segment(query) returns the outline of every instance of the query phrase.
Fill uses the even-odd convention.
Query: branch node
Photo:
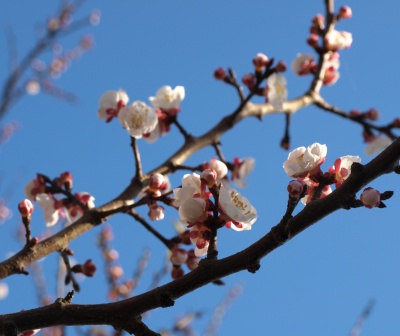
[[[75,291],[73,290],[69,291],[65,297],[66,298],[57,298],[54,303],[56,304],[63,305],[67,305],[72,303],[72,299],[74,295]]]
[[[247,269],[249,272],[254,274],[255,273],[260,269],[261,265],[259,260],[255,261],[254,263],[250,264],[248,268]]]

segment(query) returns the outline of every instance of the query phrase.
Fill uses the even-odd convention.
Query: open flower
[[[157,92],[155,97],[150,97],[149,99],[155,109],[161,109],[167,111],[171,113],[175,113],[179,111],[181,102],[182,102],[185,96],[185,90],[183,86],[178,86],[173,89],[169,86],[162,86]]]
[[[38,203],[39,207],[41,207],[44,213],[45,222],[47,227],[53,226],[58,222],[60,215],[59,207],[60,209],[60,207],[57,201],[54,197],[54,196],[50,194],[46,194],[42,193],[43,194],[39,194],[36,196],[36,200]]]
[[[337,50],[345,49],[350,47],[352,43],[352,34],[348,32],[344,31],[341,31],[333,30],[329,32],[328,32],[325,37],[325,43],[328,50],[336,51]]]
[[[273,108],[279,111],[283,109],[283,104],[287,99],[288,93],[286,87],[287,82],[283,74],[275,73],[268,77],[267,82],[268,87],[267,94],[267,99],[269,103],[273,106]]]
[[[237,187],[241,188],[245,188],[247,184],[246,182],[246,178],[249,173],[254,169],[255,165],[255,159],[251,157],[247,157],[247,158],[240,159],[238,158],[234,158],[234,165],[232,173],[232,181]]]
[[[174,200],[173,204],[175,207],[179,207],[186,199],[191,198],[192,198],[194,194],[200,194],[201,190],[201,184],[200,175],[199,175],[195,173],[191,174],[186,174],[183,176],[182,183],[182,188],[177,188],[173,190],[174,196]]]
[[[33,179],[25,186],[24,191],[24,192],[28,199],[32,201],[36,201],[36,197],[38,194],[45,193],[46,188],[44,179],[40,176],[38,174],[37,178]]]
[[[154,130],[157,125],[158,121],[157,115],[154,110],[154,109],[149,106],[143,102],[139,101],[134,101],[131,106],[126,106],[121,109],[119,113],[118,118],[121,124],[129,133],[133,137],[139,139],[145,134],[149,133]]]
[[[209,168],[214,169],[217,175],[217,179],[221,179],[225,177],[228,172],[228,169],[225,163],[217,159],[213,158],[212,158],[208,164],[207,162],[203,164],[203,170]]]
[[[257,219],[257,212],[255,208],[251,205],[247,198],[243,196],[234,189],[226,187],[222,185],[220,189],[219,199],[219,203],[221,214],[221,218],[233,223],[232,228],[237,231],[247,230],[251,230],[251,226]]]
[[[72,223],[78,220],[83,215],[84,211],[79,205],[75,204],[71,204],[67,206],[66,207],[66,212],[67,218],[69,223]],[[95,207],[94,200],[96,199],[88,193],[86,192],[79,192],[74,195],[81,203],[86,205],[90,209]]]
[[[299,76],[306,75],[310,74],[310,73],[316,69],[317,65],[314,60],[313,56],[309,54],[298,54],[295,60],[291,63],[291,67],[294,73]]]
[[[129,100],[128,96],[124,90],[119,90],[117,91],[108,91],[103,94],[100,98],[99,102],[98,117],[101,119],[106,119],[107,122],[110,122],[113,118],[117,117],[121,108],[127,104]]]
[[[354,162],[360,163],[362,159],[358,156],[354,156],[346,155],[348,156],[343,156],[339,158],[335,161],[334,166],[330,167],[329,170],[330,173],[335,174],[336,187],[340,186],[350,175],[351,171],[351,167]]]
[[[365,151],[366,155],[371,155],[377,153],[381,151],[387,147],[392,143],[392,141],[389,137],[385,136],[374,136],[368,143],[367,147],[366,145]]]
[[[327,154],[327,149],[326,145],[322,145],[318,143],[315,143],[307,147],[300,147],[294,150],[289,154],[288,159],[284,163],[283,167],[286,173],[290,177],[304,177],[308,175],[308,173],[317,168],[324,162]]]
[[[207,202],[200,198],[191,197],[187,199],[180,205],[179,210],[180,221],[188,224],[201,223],[205,221],[208,217],[207,210]]]

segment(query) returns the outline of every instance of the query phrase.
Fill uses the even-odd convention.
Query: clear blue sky
[[[95,48],[75,62],[56,84],[80,97],[78,103],[70,104],[42,94],[34,97],[26,96],[14,106],[3,122],[18,120],[23,127],[0,150],[1,173],[0,196],[13,189],[7,205],[16,213],[17,203],[23,198],[23,186],[38,172],[54,177],[67,170],[73,173],[76,191],[87,191],[95,196],[97,205],[103,204],[117,195],[129,182],[135,171],[129,136],[116,121],[108,125],[97,119],[97,101],[104,91],[124,88],[132,100],[146,100],[164,85],[185,85],[186,93],[179,119],[189,132],[199,135],[235,108],[239,102],[233,89],[213,79],[213,69],[231,66],[239,76],[252,71],[252,59],[258,51],[290,64],[297,54],[313,52],[305,43],[312,16],[324,11],[322,0],[309,2],[299,1],[122,1],[116,2],[87,0],[79,11],[77,18],[97,7],[102,13],[102,23],[63,40],[65,48],[72,47],[84,32],[95,36]],[[203,333],[215,306],[235,283],[243,283],[244,292],[230,309],[218,335],[292,335],[329,336],[346,335],[369,300],[375,298],[376,305],[362,332],[363,336],[395,334],[400,330],[398,315],[400,293],[398,204],[400,195],[396,176],[386,176],[370,185],[380,190],[394,190],[395,194],[384,209],[340,211],[310,228],[264,259],[260,270],[254,275],[245,272],[226,278],[226,287],[209,285],[177,301],[174,308],[151,312],[145,321],[153,331],[171,325],[177,315],[199,309],[207,314],[194,325],[199,334]],[[354,39],[353,47],[341,53],[341,77],[335,85],[321,91],[327,100],[345,110],[378,108],[382,115],[380,123],[387,123],[399,116],[397,107],[399,76],[397,39],[399,2],[392,0],[382,5],[369,1],[337,2],[336,7],[346,4],[353,8],[353,18],[338,25],[338,29],[350,31]],[[255,119],[246,120],[222,138],[224,154],[227,158],[252,156],[256,158],[256,168],[249,178],[247,188],[241,191],[258,210],[259,219],[248,232],[221,231],[219,238],[220,256],[226,256],[242,249],[266,233],[279,221],[285,210],[288,178],[281,167],[288,153],[279,148],[284,126],[284,116],[272,115],[260,122]],[[294,115],[291,128],[292,148],[317,142],[328,145],[326,168],[342,155],[360,155],[364,163],[371,159],[365,156],[360,127],[313,108],[307,108]],[[151,247],[152,257],[147,274],[137,293],[146,291],[152,272],[157,271],[166,252],[163,246],[130,218],[120,215],[110,219],[116,237],[112,244],[119,250],[124,269],[130,275],[143,248]],[[35,29],[58,8],[52,1],[19,1],[1,3],[0,24],[13,28],[19,58],[25,54],[36,38]],[[91,258],[100,266],[96,277],[82,282],[82,292],[74,297],[77,304],[106,302],[106,290],[99,251],[95,243],[99,230],[95,229],[70,244],[79,262]],[[37,307],[36,295],[30,277],[15,275],[5,280],[10,286],[10,297],[0,302],[0,314]],[[152,145],[140,141],[144,170],[149,170],[164,160],[183,140],[174,129],[170,134]],[[14,237],[20,221],[16,214],[0,227],[1,237],[0,258],[21,247]],[[289,69],[286,74],[290,99],[307,90],[311,78],[295,76]],[[55,293],[56,258],[51,256],[43,260],[49,292]],[[8,50],[4,33],[0,39],[0,72],[2,81],[8,74]],[[172,234],[172,220],[179,216],[171,211],[164,221],[155,223],[155,227],[167,235]],[[215,154],[209,148],[188,159],[188,164],[196,165],[210,159]],[[46,230],[39,209],[33,216],[33,233],[38,236]],[[180,184],[181,173],[171,177],[175,186]]]

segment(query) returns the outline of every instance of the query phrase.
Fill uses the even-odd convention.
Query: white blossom
[[[50,195],[42,193],[43,194],[38,194],[36,197],[36,201],[37,201],[40,208],[42,208],[44,215],[45,222],[47,227],[53,226],[58,222],[59,218],[59,212],[55,205],[56,200]]]
[[[326,34],[325,39],[326,47],[330,50],[338,50],[345,49],[350,47],[352,43],[352,34],[348,32],[344,31],[342,31],[332,30]]]
[[[291,177],[297,177],[304,176],[324,162],[327,153],[327,149],[326,145],[322,145],[318,143],[315,143],[307,147],[300,147],[294,150],[289,154],[288,159],[284,163],[283,167],[287,175]]]
[[[101,96],[99,100],[98,117],[101,119],[105,119],[109,121],[113,118],[117,116],[120,109],[128,103],[129,98],[125,91],[121,89],[117,91],[107,91]]]
[[[225,187],[223,184],[220,189],[219,198],[219,205],[223,214],[227,215],[234,225],[232,227],[235,231],[250,230],[252,225],[257,219],[257,212],[255,208],[251,205],[247,198],[243,196],[234,189]]]
[[[371,155],[377,153],[378,153],[387,147],[392,143],[392,141],[389,137],[383,136],[378,136],[368,143],[365,149],[366,156],[367,155]]]
[[[283,108],[283,104],[287,99],[288,93],[286,87],[287,82],[285,78],[281,73],[275,73],[268,77],[267,82],[268,87],[267,96],[268,102],[272,105],[275,110],[281,111]]]
[[[171,109],[178,109],[181,103],[185,97],[185,90],[183,86],[178,86],[173,89],[169,86],[162,86],[157,92],[155,97],[149,97],[149,99],[155,109],[162,109],[167,111]]]
[[[237,187],[241,188],[245,188],[247,184],[246,179],[247,175],[252,171],[254,170],[255,164],[255,159],[251,157],[246,157],[248,158],[244,158],[240,159],[236,158],[234,160],[234,167],[232,173],[232,181]]]
[[[193,197],[194,194],[199,194],[200,192],[201,184],[200,175],[194,173],[192,174],[186,174],[183,176],[182,183],[182,188],[176,188],[173,190],[174,196],[174,200],[173,204],[175,207],[179,207],[186,199]]]
[[[292,70],[296,75],[300,76],[310,74],[310,71],[314,69],[316,66],[316,64],[312,55],[308,54],[298,54],[295,60],[292,61],[291,66]]]
[[[156,127],[158,122],[158,118],[153,108],[152,108],[143,102],[139,101],[134,101],[131,106],[126,106],[121,109],[119,113],[118,118],[121,124],[129,133],[133,137],[139,139],[145,134],[150,133]]]
[[[203,199],[191,197],[185,200],[179,207],[179,212],[180,220],[184,223],[190,224],[195,223],[200,223],[204,222],[207,217],[206,207],[207,203]]]

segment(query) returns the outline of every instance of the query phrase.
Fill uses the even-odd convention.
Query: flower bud
[[[342,6],[339,10],[338,17],[344,19],[348,19],[352,17],[352,9],[348,6]]]
[[[171,252],[172,252],[170,259],[174,266],[179,266],[183,264],[186,263],[186,262],[188,258],[188,254],[186,250],[176,247],[174,247]]]
[[[200,258],[196,256],[194,250],[190,250],[188,253],[188,258],[186,262],[186,264],[190,270],[194,270],[198,266],[200,259]]]
[[[312,47],[317,47],[318,45],[318,35],[314,34],[311,34],[309,38],[307,39],[307,43]]]
[[[360,197],[361,202],[363,203],[365,207],[370,208],[376,207],[379,206],[381,200],[380,197],[380,192],[370,187],[367,188],[366,187]]]
[[[173,267],[171,271],[171,275],[173,279],[177,279],[183,276],[184,274],[184,273],[183,269],[179,266],[177,267]]]
[[[258,53],[253,59],[253,63],[257,72],[262,72],[268,64],[269,62],[268,57],[264,54],[262,53]]]
[[[157,190],[161,189],[166,186],[165,178],[162,174],[156,173],[155,173],[151,175],[149,179],[149,188],[152,189]]]
[[[374,108],[372,108],[363,114],[366,119],[372,120],[370,121],[375,121],[379,119],[380,115],[379,111]]]
[[[82,266],[82,273],[87,276],[93,276],[95,273],[97,268],[95,264],[93,263],[91,259],[88,259]]]
[[[276,72],[285,72],[287,68],[286,64],[282,61],[279,61],[276,66],[275,68]]]
[[[216,184],[217,178],[217,174],[215,170],[211,168],[210,169],[206,169],[200,174],[200,178],[206,183],[208,187],[210,187]]]
[[[290,197],[295,198],[299,198],[303,191],[306,186],[306,185],[303,181],[299,180],[293,180],[289,182],[287,189],[289,193]]]
[[[214,78],[216,78],[218,80],[224,80],[226,77],[226,72],[224,68],[221,67],[219,68],[214,71]]]
[[[149,206],[149,210],[148,215],[151,220],[156,221],[164,219],[164,214],[165,210],[164,207],[159,205],[155,203]]]
[[[20,213],[23,218],[30,218],[30,216],[33,212],[34,211],[34,207],[30,200],[28,199],[26,199],[24,200],[18,204],[18,209]]]
[[[250,89],[254,88],[256,84],[256,79],[254,75],[255,74],[245,74],[242,78],[242,82]]]
[[[62,173],[59,178],[59,182],[60,186],[62,186],[67,190],[71,190],[73,187],[73,178],[71,173],[67,171],[67,172]]]

